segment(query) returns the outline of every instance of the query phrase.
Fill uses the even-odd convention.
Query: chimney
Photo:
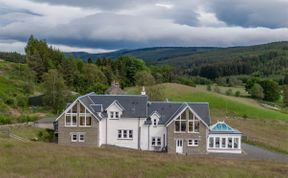
[[[141,95],[146,95],[145,87],[143,85],[142,88]]]

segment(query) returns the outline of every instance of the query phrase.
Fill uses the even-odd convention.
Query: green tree
[[[261,85],[257,83],[255,83],[249,91],[249,93],[253,98],[262,99],[264,98],[264,91]]]
[[[147,94],[149,98],[150,101],[160,101],[165,99],[165,94],[163,89],[164,88],[158,85],[152,85],[154,86],[150,86],[146,88],[147,92]]]
[[[260,82],[260,84],[262,87],[264,91],[264,100],[269,101],[275,101],[279,99],[280,97],[280,89],[278,83],[274,82],[276,81],[268,80],[264,80]]]
[[[61,74],[59,74],[57,70],[53,69],[52,69],[47,72],[49,73],[45,73],[43,78],[44,78],[43,86],[44,90],[44,104],[52,108],[55,113],[59,113],[59,111],[61,111],[65,104],[68,95],[66,91],[66,86],[63,78]]]
[[[286,86],[283,86],[283,102],[286,107],[288,106],[288,85],[284,85]]]
[[[149,71],[143,70],[145,71],[138,71],[135,76],[136,84],[136,85],[141,86],[149,86],[155,84],[155,80],[154,78]]]
[[[136,82],[135,76],[138,71],[146,70],[147,68],[144,62],[144,61],[138,59],[133,57],[127,56],[123,56],[119,58],[118,58],[115,63],[115,69],[117,70],[116,74],[118,74],[119,78],[121,81],[121,85],[122,87],[135,86],[135,82]]]
[[[87,61],[87,62],[91,64],[92,62],[93,64],[93,60],[89,57]]]

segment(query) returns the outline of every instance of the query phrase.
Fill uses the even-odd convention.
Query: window
[[[77,133],[70,133],[71,137],[71,142],[85,142],[85,133],[81,132],[82,133],[75,132]]]
[[[110,112],[110,118],[114,118],[114,112]]]
[[[194,114],[189,110],[189,114],[188,125],[189,129],[188,127],[189,132],[199,132],[199,120],[194,116],[196,115],[192,115]]]
[[[133,130],[118,130],[118,139],[133,139]]]
[[[199,140],[197,139],[189,139],[188,142],[188,144],[186,145],[191,146],[198,146],[199,144]]]
[[[77,122],[76,115],[66,114],[65,119],[65,126],[76,126],[77,124]]]
[[[80,116],[80,126],[84,126],[85,127],[93,125],[92,124],[92,120],[91,116],[87,116],[87,114],[83,115],[85,116]]]
[[[234,138],[234,148],[237,149],[238,149],[239,142],[239,138]]]
[[[178,132],[185,132],[186,130],[186,111],[185,111],[176,119],[175,124],[175,131]]]
[[[214,137],[209,137],[209,147],[212,148],[214,147]]]
[[[129,138],[132,139],[133,137],[133,130],[129,130]]]
[[[119,119],[120,117],[120,113],[118,112],[111,111],[110,114],[110,119]]]
[[[228,148],[232,148],[232,138],[230,136],[228,139]]]
[[[161,137],[152,137],[152,138],[151,142],[152,140],[151,145],[154,146],[161,146]]]
[[[215,147],[218,148],[220,147],[220,137],[215,137]]]
[[[86,118],[86,126],[91,126],[92,124],[91,120],[92,122],[92,118],[89,116],[87,117]]]
[[[71,141],[73,142],[77,142],[77,134],[72,134],[71,137]]]
[[[75,104],[72,108],[72,113],[77,113],[77,104]]]
[[[80,116],[80,126],[85,126],[85,116]]]
[[[85,142],[84,134],[79,134],[79,142]]]
[[[153,126],[157,126],[157,119],[153,119]]]
[[[220,139],[222,140],[221,145],[222,148],[226,148],[226,138],[225,137]]]

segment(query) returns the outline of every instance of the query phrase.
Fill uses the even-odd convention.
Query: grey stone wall
[[[207,152],[206,147],[207,136],[208,132],[208,129],[200,120],[199,133],[189,133],[188,130],[188,120],[187,118],[186,125],[186,132],[184,133],[175,133],[175,121],[172,122],[167,128],[167,139],[168,149],[168,153],[176,153],[176,139],[183,139],[183,154],[187,154],[200,153],[205,153]],[[199,146],[195,147],[191,146],[188,146],[188,140],[191,139],[197,139],[200,141],[198,142]]]
[[[77,106],[77,127],[65,127],[65,113],[58,121],[58,143],[61,144],[80,145],[88,145],[99,146],[99,123],[97,119],[92,116],[91,127],[79,127],[80,123],[79,115],[80,109],[80,104],[78,101]],[[84,132],[85,134],[85,142],[71,142],[71,136],[69,135],[73,132]]]

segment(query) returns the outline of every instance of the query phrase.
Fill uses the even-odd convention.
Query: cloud
[[[288,1],[286,0],[238,0],[218,0],[216,1],[210,0],[209,8],[216,14],[217,18],[231,25],[235,25],[245,27],[264,27],[273,28],[288,27]]]
[[[277,1],[273,7],[279,7],[279,12],[274,11],[270,9],[266,10],[270,3],[265,1],[243,1],[237,0],[233,1],[223,0],[215,1],[187,0],[175,1],[149,0],[144,2],[139,0],[107,1],[69,1],[59,0],[61,1],[46,0],[41,3],[35,1],[21,0],[0,0],[0,37],[2,47],[0,50],[7,50],[11,45],[11,49],[17,49],[27,41],[28,37],[32,34],[38,38],[44,39],[50,44],[55,44],[62,50],[69,51],[74,50],[95,51],[93,52],[129,48],[136,48],[158,46],[232,46],[256,44],[277,41],[288,40],[288,29],[285,25],[285,19],[280,15],[285,15],[286,11],[284,12],[280,6],[287,7],[283,0],[275,0]],[[275,12],[273,18],[265,17],[272,12]],[[3,47],[6,43],[7,47]]]

